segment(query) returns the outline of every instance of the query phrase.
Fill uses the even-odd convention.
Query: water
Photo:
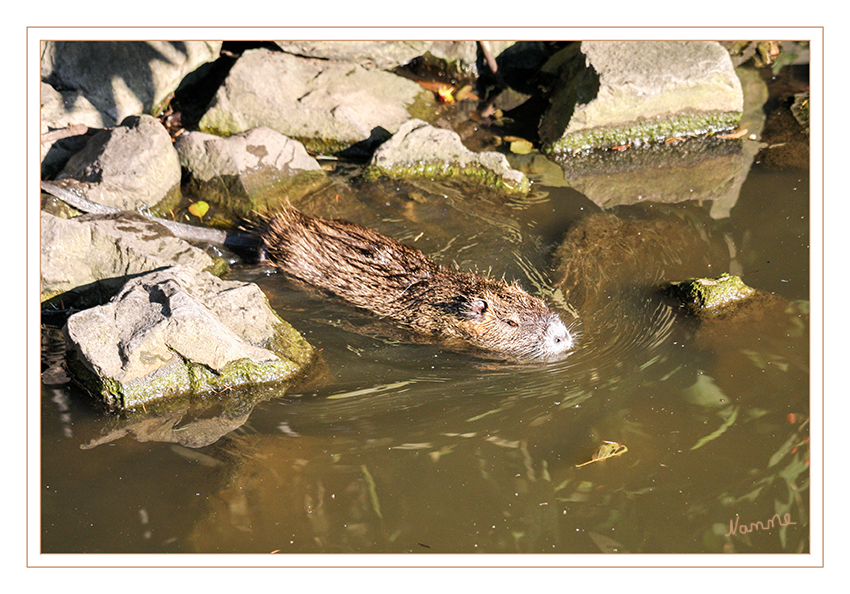
[[[642,248],[629,247],[619,261],[600,263],[577,295],[579,347],[567,360],[546,364],[512,364],[415,342],[385,323],[256,266],[238,267],[230,277],[259,283],[275,309],[321,351],[321,364],[307,382],[257,404],[214,444],[196,449],[172,442],[143,441],[156,432],[130,434],[90,408],[84,395],[68,384],[42,385],[42,552],[195,553],[284,553],[593,553],[613,551],[638,553],[807,552],[809,547],[808,418],[809,185],[807,172],[772,170],[753,166],[728,217],[712,219],[710,201],[618,206],[609,210],[621,220],[676,226],[696,237],[685,251],[647,234]],[[370,210],[357,221],[409,242],[442,261],[518,279],[528,289],[562,305],[569,288],[556,292],[559,272],[551,269],[555,247],[569,230],[601,211],[592,201],[570,188],[548,187],[528,200],[503,201],[446,190],[444,198],[380,183],[367,191]],[[766,312],[729,323],[699,326],[651,287],[660,280],[720,274],[726,270],[741,274],[746,283],[779,298]],[[624,454],[583,466],[607,440],[626,446]]]

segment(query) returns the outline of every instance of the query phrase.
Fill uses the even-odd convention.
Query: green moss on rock
[[[580,131],[566,135],[544,148],[547,153],[556,154],[575,152],[597,148],[608,148],[635,143],[649,143],[662,142],[669,138],[707,135],[732,130],[737,126],[741,116],[741,112],[707,112],[705,113],[682,113],[658,120],[640,120],[621,126],[598,127]]]
[[[740,277],[725,273],[714,279],[702,278],[673,283],[669,287],[669,293],[675,297],[692,313],[699,316],[710,316],[725,312],[756,293],[755,289],[744,284]]]
[[[495,172],[482,167],[472,166],[463,166],[446,162],[421,162],[386,168],[373,165],[368,167],[364,174],[365,179],[372,181],[384,176],[394,179],[400,179],[423,178],[437,181],[462,180],[489,187],[501,191],[519,194],[527,194],[530,188],[530,183],[527,177],[523,175],[514,183]]]

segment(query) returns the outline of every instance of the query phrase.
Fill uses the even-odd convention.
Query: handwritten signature
[[[734,520],[730,520],[730,529],[726,536],[728,537],[738,533],[742,534],[746,534],[758,531],[770,530],[777,525],[781,526],[796,525],[796,522],[791,521],[791,514],[787,513],[781,516],[777,513],[765,522],[759,521],[739,525],[739,516],[735,516]]]

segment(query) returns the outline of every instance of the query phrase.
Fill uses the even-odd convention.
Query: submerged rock
[[[527,193],[530,185],[528,178],[521,172],[511,168],[505,156],[496,152],[473,152],[464,146],[458,134],[453,131],[434,127],[421,120],[414,119],[403,124],[395,135],[377,149],[371,161],[369,175],[375,177],[382,175],[392,178],[423,178],[435,180],[467,180],[514,193]]]
[[[703,210],[693,207],[683,218],[673,217],[650,219],[627,219],[608,213],[595,213],[583,218],[570,228],[554,255],[556,267],[553,279],[572,303],[585,309],[593,309],[606,302],[609,295],[630,287],[653,289],[660,284],[702,273],[713,266],[729,267],[729,250],[720,233],[715,233]]]
[[[82,311],[71,316],[65,328],[69,344],[69,366],[76,378],[111,410],[133,409],[158,400],[190,393],[195,394],[249,384],[287,381],[300,374],[313,359],[314,351],[302,336],[273,312],[261,290],[255,284],[223,281],[207,273],[177,266],[135,277],[107,304]]]
[[[548,151],[556,153],[664,140],[673,137],[704,134],[734,128],[741,116],[743,101],[741,86],[727,51],[718,42],[704,41],[587,41],[567,47],[554,57],[544,69],[558,79],[550,99],[552,104],[541,120],[538,132]]]
[[[246,51],[235,64],[199,124],[200,131],[226,136],[260,126],[267,126],[303,143],[309,149],[318,152],[337,152],[370,138],[377,127],[392,132],[410,118],[418,102],[433,102],[425,90],[414,82],[384,71],[367,70],[356,64],[297,57],[286,53],[258,49]]]
[[[140,207],[154,207],[167,199],[179,201],[181,173],[179,158],[168,133],[159,121],[149,115],[129,116],[115,129],[99,131],[87,143],[84,149],[72,157],[58,176],[59,180],[75,180],[77,189],[90,201],[124,210],[134,210]]]
[[[181,135],[175,143],[182,167],[186,170],[189,192],[196,197],[225,207],[242,216],[253,210],[267,210],[267,200],[285,197],[294,200],[327,180],[316,159],[310,157],[302,144],[264,126],[224,138],[200,132],[187,132]]]

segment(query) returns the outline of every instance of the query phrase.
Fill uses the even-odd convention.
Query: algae
[[[552,154],[573,153],[592,149],[617,147],[632,144],[656,143],[671,138],[710,135],[731,130],[737,126],[741,116],[741,112],[708,112],[706,113],[682,113],[659,120],[639,120],[626,125],[593,128],[567,134],[545,147],[545,153]]]
[[[480,166],[462,166],[441,161],[424,161],[386,168],[373,165],[369,166],[364,173],[364,178],[369,181],[374,181],[382,176],[395,179],[422,178],[437,181],[447,181],[460,179],[509,193],[520,194],[528,194],[530,187],[530,182],[524,174],[517,183],[513,183],[498,173]]]

